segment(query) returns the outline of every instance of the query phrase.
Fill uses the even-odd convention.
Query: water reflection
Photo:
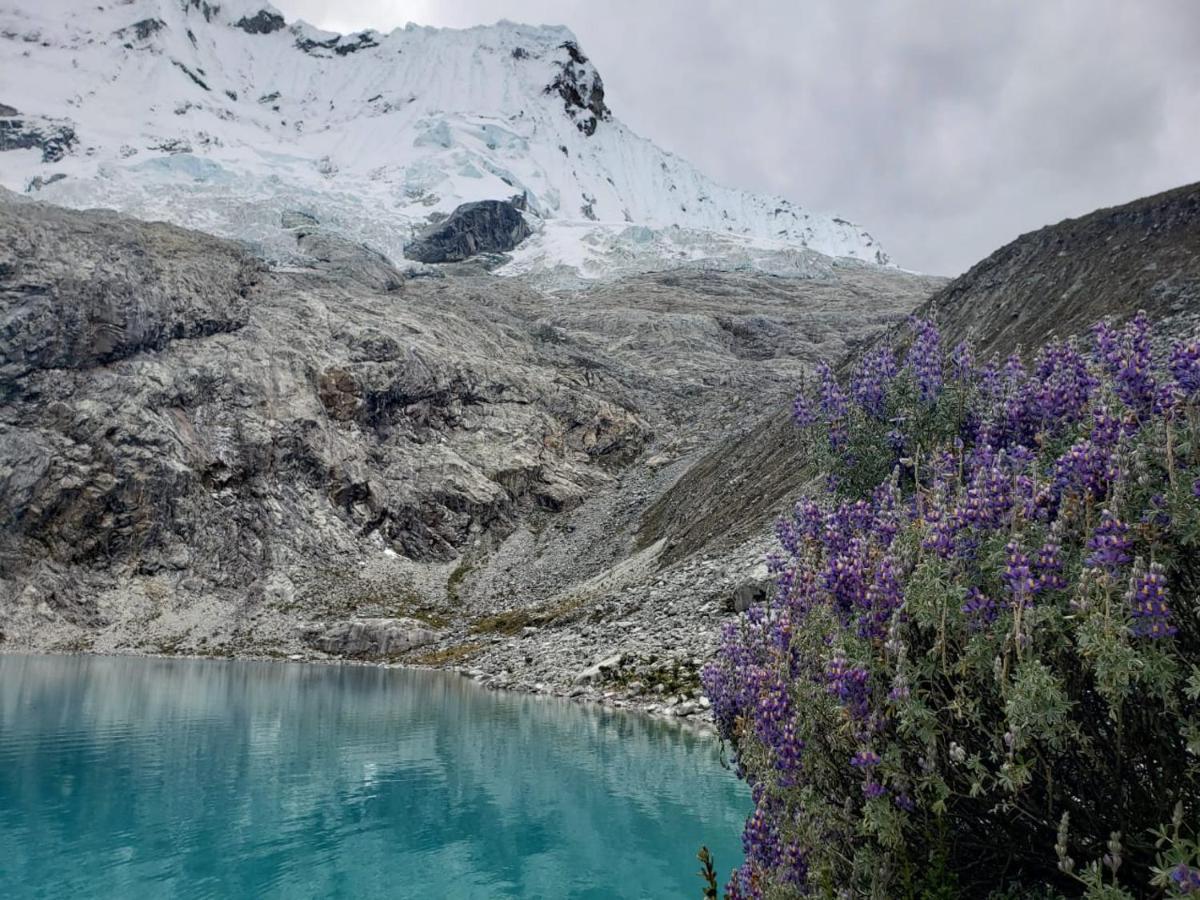
[[[653,720],[544,698],[485,692],[456,675],[356,667],[112,658],[0,656],[0,896],[557,897],[697,897],[695,848],[708,841],[723,871],[734,865],[747,798],[730,773],[719,766],[713,741]]]

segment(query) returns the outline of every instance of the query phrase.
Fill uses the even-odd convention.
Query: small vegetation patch
[[[575,620],[581,613],[586,601],[582,598],[571,597],[561,602],[545,606],[510,610],[482,617],[472,624],[471,631],[478,634],[516,635],[525,627],[543,627],[553,625],[561,625]]]
[[[469,642],[435,650],[427,651],[410,658],[408,662],[414,665],[436,667],[450,666],[465,663],[483,649],[483,644]]]
[[[398,578],[374,580],[363,579],[348,569],[331,569],[321,571],[290,600],[273,602],[272,606],[282,612],[301,612],[314,618],[329,619],[343,619],[355,617],[402,618],[414,619],[434,628],[444,628],[451,624],[454,618],[452,611],[422,595],[408,580]]]
[[[447,595],[454,604],[461,604],[460,588],[464,580],[471,572],[474,567],[473,562],[464,554],[458,566],[453,570],[448,579],[446,587]]]

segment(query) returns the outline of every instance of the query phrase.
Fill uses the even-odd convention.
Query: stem
[[[1169,417],[1165,424],[1166,432],[1166,452],[1168,476],[1172,490],[1176,489],[1176,475],[1174,455],[1173,432],[1174,432],[1172,420]]]

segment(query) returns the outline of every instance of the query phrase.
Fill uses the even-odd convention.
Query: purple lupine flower
[[[1134,621],[1131,632],[1135,637],[1161,638],[1174,635],[1178,630],[1170,624],[1169,592],[1162,567],[1154,562],[1149,570],[1141,573],[1134,579],[1130,599]]]
[[[1012,597],[1012,602],[1014,606],[1022,605],[1027,602],[1036,589],[1036,583],[1032,575],[1028,558],[1020,549],[1019,545],[1015,542],[1009,542],[1006,547],[1006,565],[1002,576]]]
[[[1012,480],[1004,471],[1000,462],[981,460],[981,465],[976,471],[957,511],[957,516],[961,522],[985,529],[995,529],[1006,525],[1007,515],[1013,507]]]
[[[1034,374],[1036,387],[1036,410],[1043,426],[1056,430],[1063,425],[1078,421],[1082,416],[1097,385],[1097,381],[1088,368],[1086,359],[1071,343],[1063,341],[1049,343],[1039,355]]]
[[[915,335],[906,358],[906,365],[911,371],[916,382],[919,396],[922,402],[930,404],[937,400],[942,388],[943,380],[942,368],[943,363],[940,345],[940,332],[932,320],[914,318],[909,321]]]
[[[811,399],[804,392],[796,394],[792,407],[792,418],[797,427],[806,428],[814,424],[819,420]]]
[[[1186,400],[1194,399],[1200,392],[1200,341],[1192,341],[1188,343],[1177,342],[1173,344],[1169,360],[1168,367],[1177,385]]]
[[[1174,889],[1181,894],[1200,893],[1200,869],[1193,868],[1181,862],[1172,871],[1170,877]]]
[[[808,865],[803,846],[798,841],[790,841],[784,849],[780,867],[781,880],[786,884],[799,888],[803,887],[807,881]]]
[[[1096,499],[1106,498],[1120,476],[1120,470],[1115,452],[1108,446],[1091,438],[1085,438],[1072,445],[1055,463],[1052,482],[1058,494],[1076,493],[1082,496],[1089,494]]]
[[[761,782],[755,786],[752,792],[755,802],[755,809],[747,819],[743,832],[743,848],[747,863],[754,868],[773,869],[779,862],[782,849],[779,844],[779,837],[772,802]]]
[[[849,439],[849,433],[846,421],[848,410],[848,402],[831,369],[827,363],[821,363],[817,370],[819,380],[818,405],[823,420],[829,425],[828,438],[830,447],[836,451],[845,447]],[[829,488],[831,492],[836,491],[836,485],[831,483]],[[829,479],[837,478],[830,472]]]
[[[862,667],[852,666],[843,654],[837,653],[830,661],[826,669],[825,676],[827,691],[836,697],[855,719],[865,719],[868,713],[868,671]]]
[[[899,578],[896,573],[894,561],[885,555],[875,567],[864,597],[865,607],[858,618],[858,632],[861,637],[880,639],[886,635],[890,621],[894,613],[903,603],[903,593]]]
[[[872,768],[880,763],[881,759],[877,753],[868,749],[857,751],[850,760],[851,767],[866,769]]]
[[[922,541],[923,548],[934,552],[943,559],[950,559],[956,554],[956,537],[959,526],[958,518],[954,515],[945,513],[940,506],[931,506],[926,510],[925,517],[929,527],[925,536]]]
[[[1171,518],[1169,513],[1167,497],[1161,493],[1155,493],[1149,500],[1148,508],[1143,513],[1141,519],[1142,524],[1166,527],[1171,524]]]
[[[803,741],[796,736],[790,695],[787,684],[779,673],[768,674],[764,672],[759,677],[760,687],[757,701],[752,712],[756,735],[771,752],[777,769],[786,776],[785,782],[790,781],[799,768]]]
[[[968,618],[970,630],[979,630],[994,621],[997,615],[997,606],[994,600],[986,596],[976,587],[972,587],[969,591],[961,610]]]
[[[1092,327],[1092,331],[1095,350],[1095,358],[1105,371],[1111,376],[1116,374],[1121,364],[1121,353],[1118,334],[1107,320],[1101,320]]]
[[[1093,330],[1098,360],[1111,378],[1118,397],[1131,409],[1141,413],[1152,411],[1156,390],[1156,383],[1152,373],[1152,361],[1149,320],[1144,311],[1140,312],[1118,332],[1105,322],[1099,323]]]
[[[870,416],[883,419],[888,388],[898,371],[894,353],[889,346],[883,345],[866,354],[860,363],[850,385],[850,393],[857,405]]]
[[[951,367],[952,379],[961,384],[967,384],[975,379],[975,366],[973,350],[969,342],[964,340],[955,345],[951,354]]]
[[[830,595],[836,609],[847,619],[855,612],[867,606],[867,566],[861,540],[853,537],[845,550],[831,555],[826,565],[823,576],[823,585]]]
[[[847,400],[832,370],[828,364],[823,362],[818,366],[817,373],[819,380],[819,409],[828,421],[832,421],[844,417],[848,410]]]
[[[1002,395],[1002,385],[998,366],[994,359],[978,370],[978,380],[980,388],[981,396],[987,403],[993,403]]]
[[[886,791],[883,785],[874,781],[867,781],[862,788],[864,796],[867,800],[872,800],[880,798],[884,796]]]
[[[1128,526],[1107,509],[1102,512],[1102,519],[1086,545],[1090,553],[1086,561],[1086,565],[1104,570],[1114,576],[1121,567],[1129,563],[1132,543],[1128,536]]]
[[[1136,419],[1128,415],[1117,415],[1106,406],[1097,406],[1093,411],[1093,423],[1091,435],[1093,442],[1101,446],[1112,448],[1118,444],[1121,438],[1133,434],[1137,429]]]
[[[891,545],[900,528],[899,501],[899,492],[894,482],[890,479],[881,484],[873,493],[871,506],[874,512],[874,517],[870,527],[874,537],[880,546],[885,549]]]
[[[756,886],[752,868],[750,862],[744,862],[741,866],[735,869],[726,885],[725,892],[726,900],[757,900],[762,897],[762,892]]]
[[[1063,565],[1061,559],[1061,547],[1056,541],[1048,540],[1043,545],[1039,551],[1035,561],[1036,581],[1035,591],[1039,593],[1066,589],[1069,585],[1063,575]]]

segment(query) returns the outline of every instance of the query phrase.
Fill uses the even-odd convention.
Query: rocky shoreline
[[[0,656],[75,656],[125,657],[151,659],[213,661],[257,661],[284,664],[373,667],[387,669],[438,671],[460,676],[477,684],[480,690],[509,691],[593,705],[627,713],[648,716],[657,720],[668,721],[697,733],[715,737],[715,728],[706,698],[681,702],[676,698],[666,698],[660,703],[619,691],[580,686],[566,688],[541,682],[529,682],[467,666],[441,666],[296,653],[284,656],[252,653],[228,655],[187,653],[171,654],[132,649],[123,651],[70,650],[7,648],[0,644]]]

